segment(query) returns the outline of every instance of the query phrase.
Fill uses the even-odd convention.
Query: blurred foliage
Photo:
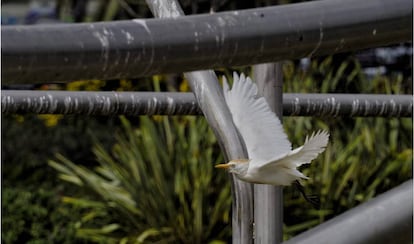
[[[73,81],[66,84],[66,89],[64,90],[75,91],[93,91],[102,90],[107,82],[100,80],[86,80],[84,81],[80,80],[78,81]]]
[[[189,117],[179,117],[169,118],[159,116],[158,122],[144,116],[139,119],[140,124],[139,128],[132,128],[130,122],[122,117],[124,133],[115,135],[117,140],[110,153],[97,143],[93,150],[100,165],[93,170],[75,164],[60,155],[56,161],[50,161],[50,165],[59,171],[62,179],[88,189],[96,198],[68,197],[63,200],[77,207],[88,209],[81,219],[77,235],[88,240],[128,243],[151,243],[155,242],[166,243],[204,243],[212,241],[225,240],[229,241],[230,236],[229,221],[229,212],[231,208],[230,188],[227,175],[215,172],[213,164],[222,162],[223,158],[217,155],[219,150],[214,136],[203,118]],[[104,224],[99,220],[101,216],[111,216],[110,220]]]
[[[101,121],[97,119],[68,116],[61,118],[57,126],[49,127],[43,119],[35,115],[2,115],[2,130],[2,208],[2,243],[75,243],[75,237],[74,222],[80,217],[79,210],[67,205],[61,204],[61,195],[70,194],[81,191],[69,185],[61,184],[54,170],[47,166],[47,160],[59,152],[65,155],[70,155],[71,159],[91,166],[96,164],[93,154],[90,150],[94,140],[98,139],[106,146],[111,145],[113,140],[112,135],[105,133],[96,133],[96,131],[113,130],[114,126],[114,121],[108,118]]]
[[[322,206],[320,210],[314,210],[300,197],[299,193],[289,188],[285,188],[285,238],[295,235],[343,212],[369,199],[398,185],[412,177],[412,162],[413,158],[412,143],[413,136],[412,118],[321,118],[299,117],[284,117],[285,128],[294,147],[302,145],[304,141],[304,136],[319,128],[330,130],[330,142],[325,152],[321,155],[310,165],[303,168],[304,175],[310,176],[312,180],[302,182],[310,193],[320,195]],[[308,69],[301,69],[292,62],[286,62],[284,66],[284,91],[299,93],[369,93],[408,94],[412,93],[410,86],[405,85],[406,81],[399,73],[388,77],[378,76],[368,81],[363,74],[358,61],[349,56],[335,64],[335,56],[328,57],[313,60]]]
[[[92,131],[98,131],[111,130],[116,127],[115,120],[108,118],[83,118],[80,116],[67,116],[62,118],[57,126],[50,127],[44,120],[36,115],[7,115],[2,117],[2,121],[1,125],[2,129],[2,170],[8,174],[3,174],[2,180],[3,186],[23,186],[28,183],[44,181],[46,174],[49,180],[53,180],[54,171],[45,167],[48,159],[59,152],[65,155],[70,155],[71,159],[77,162],[81,161],[86,164],[91,165],[95,164],[95,159],[90,149],[93,145],[94,137],[100,140],[106,145],[111,145],[113,140],[112,135],[104,133],[92,133]],[[51,117],[60,115],[47,115]]]
[[[25,188],[11,188],[7,187],[2,189],[2,243],[75,243],[75,227],[71,221],[72,220],[79,217],[78,211],[60,204],[60,197],[48,189],[34,189],[30,192]]]

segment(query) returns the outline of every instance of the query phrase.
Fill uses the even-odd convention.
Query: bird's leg
[[[315,209],[320,209],[320,200],[319,196],[315,195],[306,195],[304,187],[302,186],[298,180],[297,180],[293,182],[296,187],[302,195],[306,201],[312,204]]]

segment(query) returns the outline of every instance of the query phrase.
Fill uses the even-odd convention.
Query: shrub
[[[2,191],[2,243],[71,243],[75,242],[75,227],[72,219],[76,217],[78,211],[60,204],[60,198],[55,191],[47,189],[33,187],[31,191],[25,189],[5,187]]]
[[[61,156],[55,161],[50,161],[50,165],[60,172],[61,178],[82,187],[88,188],[95,197],[87,199],[83,197],[75,198],[66,198],[66,202],[89,209],[76,233],[80,237],[96,241],[108,240],[125,242],[130,241],[144,242],[201,243],[220,240],[229,240],[230,235],[228,218],[231,207],[230,190],[226,175],[213,171],[213,163],[222,162],[222,157],[217,157],[217,149],[216,140],[203,118],[188,117],[176,118],[156,117],[157,122],[146,117],[140,117],[140,127],[134,130],[126,119],[122,119],[125,131],[124,135],[116,135],[117,141],[110,154],[99,145],[95,146],[93,150],[100,165],[93,170],[78,166]],[[109,221],[104,223],[97,221],[102,216],[111,216]]]
[[[412,161],[413,157],[412,144],[412,118],[332,118],[286,117],[284,125],[294,146],[302,145],[306,135],[317,129],[328,129],[330,133],[330,139],[327,149],[310,165],[306,166],[301,170],[312,180],[302,182],[307,188],[307,192],[320,195],[322,204],[320,210],[311,209],[304,201],[297,192],[289,188],[285,188],[285,238],[295,235],[329,219],[370,199],[379,194],[391,189],[412,177]],[[350,57],[335,68],[331,65],[334,59],[330,56],[320,61],[313,61],[310,70],[302,71],[295,67],[290,61],[284,65],[285,91],[299,93],[316,92],[327,93],[331,92],[354,93],[407,94],[412,93],[402,76],[396,75],[387,77],[378,76],[371,80],[367,80],[362,74],[359,63]],[[319,81],[316,77],[322,77]],[[352,65],[352,69],[347,68]]]

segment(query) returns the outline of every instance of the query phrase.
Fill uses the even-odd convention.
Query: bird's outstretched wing
[[[299,178],[308,178],[295,169],[303,164],[307,164],[317,157],[320,153],[324,151],[327,145],[329,138],[329,133],[326,131],[319,131],[314,133],[309,137],[307,137],[303,146],[297,148],[283,156],[279,158],[273,160],[259,169],[264,172],[278,168],[290,169],[292,170],[286,171],[290,174]]]
[[[240,77],[234,73],[232,90],[230,90],[226,79],[223,76],[223,84],[224,96],[233,118],[234,123],[243,139],[247,149],[249,157],[259,164],[275,158],[278,155],[282,155],[291,151],[291,144],[287,138],[280,121],[272,111],[263,97],[257,94],[257,87],[248,76],[247,79],[242,73]]]

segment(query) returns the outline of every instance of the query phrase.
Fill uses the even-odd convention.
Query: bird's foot
[[[304,188],[297,179],[294,183],[294,184],[299,191],[307,202],[308,202],[316,209],[320,209],[320,199],[318,195],[307,195]]]

